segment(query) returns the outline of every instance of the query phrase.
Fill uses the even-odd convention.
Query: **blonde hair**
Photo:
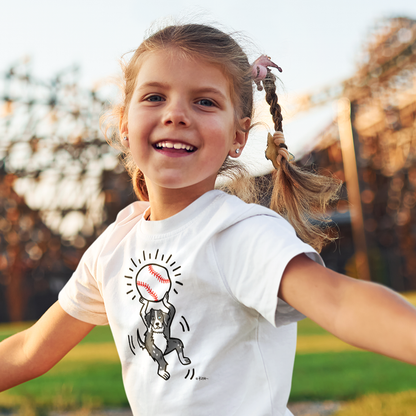
[[[122,137],[117,133],[108,138],[109,127],[125,122],[140,67],[147,54],[159,50],[174,50],[186,57],[202,59],[219,66],[229,81],[231,94],[235,110],[235,122],[246,117],[253,118],[253,98],[254,88],[250,64],[246,54],[233,37],[214,27],[200,24],[185,24],[181,25],[170,25],[149,36],[135,51],[130,60],[122,66],[124,77],[122,102],[113,108],[111,114],[113,123],[106,123],[105,134],[110,143],[123,152],[123,162],[132,179],[134,190],[140,200],[149,200],[144,174],[135,164],[130,153],[121,143]],[[299,237],[319,251],[325,243],[333,239],[320,225],[328,204],[334,199],[340,184],[331,177],[317,175],[304,171],[284,160],[279,170],[274,172],[272,197],[270,207],[283,216],[293,225]],[[227,191],[240,197],[245,201],[256,202],[258,198],[254,182],[242,165],[227,157],[218,174],[228,177],[229,181],[222,187]],[[267,101],[277,130],[282,131],[282,116],[276,93],[275,76],[269,72],[264,83]],[[111,117],[104,117],[107,122]]]

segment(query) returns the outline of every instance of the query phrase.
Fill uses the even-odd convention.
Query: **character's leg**
[[[145,348],[145,344],[142,340],[140,336],[139,329],[137,329],[137,341],[140,347],[143,349]]]
[[[191,360],[187,357],[184,356],[184,347],[183,342],[179,339],[174,338],[170,338],[168,341],[167,348],[165,353],[166,355],[173,351],[174,349],[177,352],[179,360],[183,365],[187,365],[191,363]]]
[[[169,379],[170,375],[166,370],[168,364],[164,358],[164,356],[163,352],[152,343],[148,342],[146,342],[146,348],[149,354],[153,359],[155,361],[158,363],[158,375],[164,379],[167,380]]]

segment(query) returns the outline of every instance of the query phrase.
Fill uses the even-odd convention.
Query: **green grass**
[[[39,407],[55,408],[59,407],[63,410],[89,405],[96,408],[105,407],[126,407],[128,404],[122,384],[121,376],[120,365],[116,363],[111,363],[107,364],[103,363],[66,363],[64,362],[56,366],[53,370],[41,377],[14,388],[5,393],[0,393],[0,406],[2,402],[2,395],[26,397],[32,397],[35,404]]]
[[[29,400],[32,406],[36,408],[46,408],[60,410],[75,409],[80,407],[89,408],[112,407],[119,408],[128,406],[127,400],[122,383],[121,367],[113,345],[113,339],[109,326],[95,327],[73,351],[50,371],[41,377],[23,384],[0,394],[0,409],[15,407]],[[8,325],[0,325],[0,340],[28,327],[28,324]]]
[[[302,319],[304,320],[298,322],[298,336],[306,336],[321,335],[325,335],[329,334],[329,332],[322,328],[310,319]]]
[[[297,352],[290,401],[317,400],[351,400],[367,394],[376,393],[395,393],[416,389],[416,367],[372,353],[359,350],[355,351],[349,351],[350,347],[346,344],[344,351],[342,345],[336,351],[330,351],[336,338],[308,318],[298,323],[298,343],[302,348]],[[313,343],[319,337],[322,341],[320,345],[322,350],[312,353],[304,353],[303,348],[308,342],[309,337]],[[412,294],[408,298],[414,305],[416,297]]]
[[[93,343],[113,342],[113,338],[109,326],[96,326],[81,342],[80,344]],[[25,323],[0,324],[0,341],[14,334],[30,327],[34,322],[23,322]]]
[[[296,357],[290,401],[317,400],[349,400],[370,393],[391,393],[415,389],[416,383],[416,367],[368,352],[328,352],[312,354],[298,354]]]
[[[411,391],[392,394],[374,394],[364,396],[350,402],[344,404],[339,411],[336,412],[334,416],[414,416],[416,407],[416,390]]]
[[[80,345],[84,344],[97,343],[101,343],[114,342],[112,334],[109,326],[96,326],[80,343]]]
[[[22,323],[2,324],[0,326],[0,341],[18,332],[22,331],[26,329],[32,325],[33,324],[29,322],[26,322]]]

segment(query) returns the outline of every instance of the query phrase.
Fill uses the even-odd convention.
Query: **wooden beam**
[[[355,249],[355,261],[359,279],[366,280],[371,280],[364,227],[360,193],[358,176],[351,120],[351,103],[348,98],[343,97],[338,102],[338,125],[342,154],[349,204],[353,238]]]

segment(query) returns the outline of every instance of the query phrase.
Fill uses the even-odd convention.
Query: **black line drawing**
[[[188,378],[191,373],[193,375],[190,378],[191,381],[194,377],[195,375],[195,370],[193,367],[192,370],[190,369],[189,368],[185,377],[186,380]]]
[[[170,276],[179,271],[182,266],[177,266],[176,261],[171,261],[172,253],[164,260],[166,255],[162,254],[158,262],[159,248],[154,254],[143,251],[141,258],[137,258],[138,264],[131,258],[134,268],[129,268],[131,274],[125,275],[127,290],[126,295],[134,294],[132,300],[138,297],[141,304],[140,315],[145,328],[143,334],[143,325],[138,325],[135,336],[128,334],[128,342],[129,348],[133,355],[138,355],[136,345],[147,351],[150,356],[157,364],[157,374],[166,381],[171,377],[167,369],[168,364],[165,357],[175,350],[180,363],[185,366],[191,364],[191,360],[184,353],[184,345],[181,339],[171,337],[171,326],[177,310],[168,300],[172,289],[177,296],[178,292],[172,284],[184,287],[183,283],[177,280],[171,281]],[[179,323],[183,332],[190,332],[190,326],[182,314]],[[196,370],[188,370],[187,378],[193,379]],[[175,277],[181,276],[180,271]],[[171,270],[175,264],[176,268]]]
[[[128,336],[128,340],[130,349],[134,356],[135,354],[136,356],[135,350],[134,352],[135,348],[133,340],[133,336],[129,335]]]
[[[139,331],[137,329],[137,340],[139,345],[142,349],[146,349],[149,354],[158,365],[157,374],[167,381],[171,375],[167,371],[167,363],[164,357],[168,354],[175,350],[177,353],[178,358],[182,365],[189,365],[192,361],[184,355],[184,344],[180,339],[171,337],[171,324],[176,311],[173,305],[168,302],[169,296],[167,292],[163,300],[163,305],[170,311],[166,313],[160,309],[153,309],[151,301],[141,298],[140,301],[143,305],[140,314],[147,329],[144,335],[144,340],[141,339]],[[150,310],[147,312],[149,306]]]

